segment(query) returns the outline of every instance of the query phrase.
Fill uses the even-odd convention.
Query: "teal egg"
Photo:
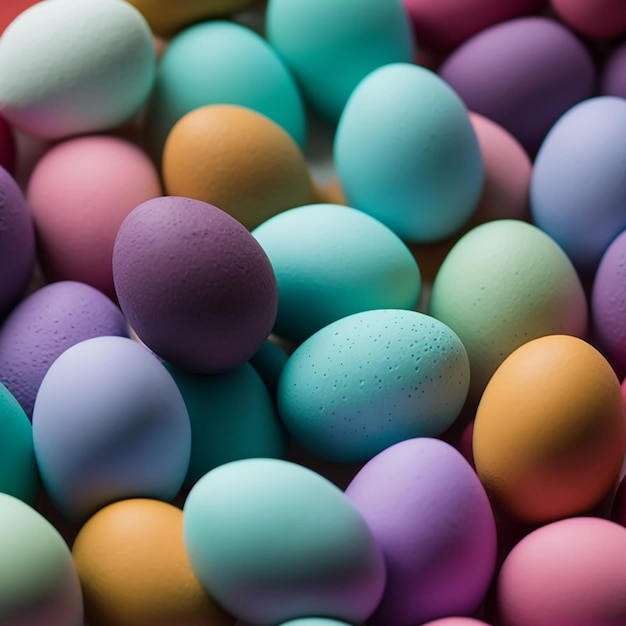
[[[300,345],[290,357],[281,374],[277,397],[279,413],[289,432],[302,447],[321,459],[341,463],[362,463],[391,445],[413,437],[440,435],[456,420],[464,404],[469,386],[469,363],[466,351],[458,336],[446,324],[417,311],[387,309],[362,312],[345,317],[323,328]]]
[[[160,59],[154,89],[149,103],[146,122],[152,152],[159,157],[168,134],[176,122],[187,113],[201,106],[215,104],[233,104],[247,107],[265,115],[284,128],[301,147],[305,144],[306,126],[304,107],[300,93],[293,77],[283,62],[265,40],[248,27],[228,21],[215,20],[196,24],[185,29],[172,38]]]
[[[291,620],[280,625],[281,626],[353,626],[345,622],[327,618],[321,617],[310,617],[292,620]]]
[[[40,480],[34,450],[32,428],[30,421],[19,403],[6,387],[0,382],[0,493],[5,493],[20,499],[32,506],[36,504],[40,489]]]
[[[266,29],[268,40],[286,62],[296,77],[308,102],[322,115],[334,121],[338,119],[351,93],[362,78],[378,67],[395,62],[411,62],[415,50],[411,25],[401,0],[273,0],[269,1],[266,14]]]
[[[249,363],[253,366],[263,381],[274,399],[275,397],[279,379],[283,368],[288,359],[288,354],[285,348],[277,343],[276,339],[266,339],[254,355],[249,359]]]
[[[375,70],[363,79],[352,93],[341,115],[335,136],[333,153],[338,176],[348,204],[371,215],[387,225],[404,240],[417,243],[440,241],[454,234],[465,225],[476,209],[483,188],[484,168],[480,148],[466,108],[458,95],[438,75],[423,67],[405,63],[394,63]]]
[[[22,501],[7,494],[0,493],[0,625],[7,626],[41,625],[50,626],[83,626],[83,605],[81,587],[69,548],[59,533],[42,515]]]
[[[413,309],[417,304],[421,288],[420,272],[414,257],[401,239],[381,222],[356,209],[334,204],[315,204],[288,210],[269,219],[254,230],[252,234],[261,245],[271,261],[278,285],[279,299],[277,316],[273,332],[280,337],[298,344],[326,325],[348,315],[366,310],[388,308]]]
[[[225,464],[209,472],[192,488],[184,505],[184,534],[186,548],[195,574],[208,593],[230,613],[240,620],[262,626],[274,626],[288,620],[313,615],[321,615],[352,623],[366,620],[378,604],[384,588],[386,573],[382,554],[363,518],[338,487],[312,470],[288,461],[272,459],[248,459]]]

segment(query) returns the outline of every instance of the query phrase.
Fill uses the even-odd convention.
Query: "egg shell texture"
[[[465,401],[469,384],[469,363],[465,349],[458,337],[444,324],[422,313],[405,310],[381,309],[354,314],[343,318],[321,329],[297,348],[284,367],[280,378],[277,398],[279,414],[291,434],[301,446],[322,459],[342,463],[364,462],[390,445],[408,438],[441,434],[457,417]]]

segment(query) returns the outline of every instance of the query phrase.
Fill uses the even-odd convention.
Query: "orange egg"
[[[211,203],[234,217],[251,230],[267,219],[287,209],[314,203],[317,197],[305,158],[297,144],[283,128],[260,113],[239,105],[208,105],[194,110],[182,117],[171,130],[165,143],[162,162],[162,172],[167,195],[185,196]]]
[[[626,449],[626,416],[619,381],[606,359],[590,344],[578,338],[564,335],[549,335],[525,343],[506,358],[489,381],[478,406],[473,433],[473,452],[477,472],[492,501],[516,520],[527,523],[543,523],[587,512],[600,502],[616,484]]]
[[[236,621],[224,612],[205,592],[193,574],[184,546],[182,510],[170,504],[151,499],[128,499],[106,506],[89,519],[79,532],[73,546],[72,553],[83,591],[86,618],[90,626],[230,626]]]

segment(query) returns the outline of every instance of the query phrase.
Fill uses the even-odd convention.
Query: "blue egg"
[[[185,403],[173,379],[158,359],[139,343],[124,337],[105,336],[85,340],[74,345],[61,354],[50,366],[39,388],[33,411],[33,435],[35,454],[45,489],[59,512],[71,521],[82,521],[106,504],[128,497],[143,497],[170,500],[176,496],[182,485],[189,463],[191,443],[191,429]]]
[[[468,392],[470,375],[468,355],[458,336],[446,324],[417,311],[387,309],[367,311],[345,317],[323,328],[298,347],[283,368],[278,389],[278,407],[281,418],[296,441],[304,448],[319,458],[340,463],[363,463],[391,445],[411,437],[436,436],[444,432],[458,417]]]
[[[334,144],[334,158],[338,176],[349,205],[376,217],[406,241],[426,243],[445,239],[460,230],[467,222],[477,207],[484,181],[484,167],[478,141],[466,108],[458,95],[438,76],[427,68],[405,63],[395,63],[374,70],[359,83],[348,100],[338,124]]]

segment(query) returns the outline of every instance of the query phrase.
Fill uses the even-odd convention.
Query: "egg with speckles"
[[[445,324],[421,312],[396,309],[379,309],[349,315],[326,326],[314,334],[297,348],[284,366],[279,382],[277,397],[279,413],[290,433],[301,446],[319,458],[340,463],[357,463],[366,461],[392,444],[417,436],[437,436],[446,430],[457,418],[465,401],[469,385],[469,362],[465,348],[456,334]]]

